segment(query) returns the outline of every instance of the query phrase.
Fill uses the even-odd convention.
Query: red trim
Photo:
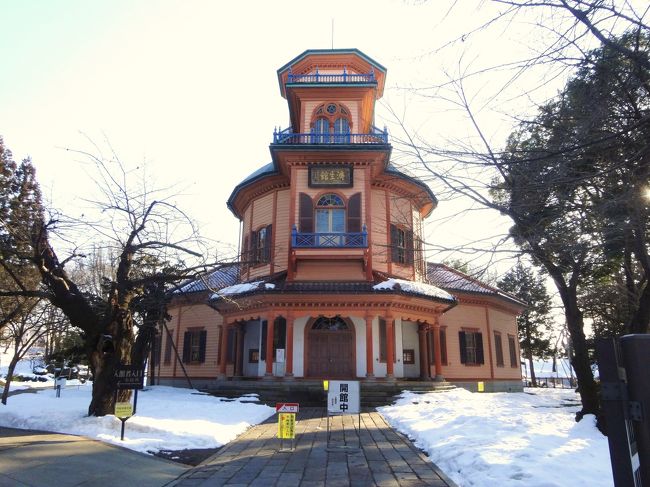
[[[269,253],[270,261],[270,267],[269,274],[274,275],[275,263],[276,235],[278,230],[277,221],[277,205],[278,191],[276,190],[273,194],[273,203],[272,224],[272,231],[270,247]]]
[[[391,314],[387,314],[385,318],[386,322],[386,342],[386,360],[387,378],[391,378],[394,377],[395,345],[395,319]]]
[[[489,355],[490,365],[490,370],[491,378],[495,379],[494,378],[494,366],[492,352],[491,328],[490,326],[489,311],[488,307],[485,307],[485,316],[486,320],[487,332],[488,337],[487,338]]]
[[[374,375],[373,338],[373,331],[372,333],[374,316],[369,313],[367,313],[365,317],[366,335],[366,377],[373,377]]]
[[[178,352],[180,331],[181,325],[181,319],[183,306],[179,305],[178,317],[177,321],[176,332],[176,340],[175,338],[176,351]],[[177,363],[179,359],[176,352],[173,362],[173,372],[172,370],[173,377],[177,377],[176,376]]]
[[[291,314],[287,314],[286,318],[286,362],[285,375],[289,376],[293,376],[293,342],[294,320],[293,316]]]

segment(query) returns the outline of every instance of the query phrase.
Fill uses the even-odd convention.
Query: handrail
[[[388,134],[387,130],[382,131],[372,128],[377,131],[370,133],[292,133],[289,128],[282,131],[275,130],[273,136],[273,144],[288,144],[292,145],[299,144],[388,144]]]
[[[289,73],[287,82],[290,83],[371,83],[376,82],[375,74],[372,72],[365,74],[348,73],[344,71],[341,73],[330,73],[322,74],[317,71],[315,73],[303,74],[297,74]]]
[[[367,231],[364,224],[362,232],[315,232],[317,233],[298,232],[296,226],[293,227],[291,235],[291,244],[293,248],[368,248]]]

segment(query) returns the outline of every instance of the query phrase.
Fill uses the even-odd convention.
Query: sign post
[[[278,437],[280,440],[280,452],[293,452],[295,449],[295,433],[296,415],[299,410],[299,403],[276,403],[276,411],[278,414]],[[288,439],[291,441],[290,448],[286,449],[284,447],[284,439]]]
[[[336,449],[342,449],[356,451],[361,449],[360,428],[360,385],[359,381],[346,381],[328,380],[327,427],[327,444],[328,450],[335,448],[331,444],[331,437],[330,416],[352,415],[356,414],[358,419],[358,430],[353,423],[358,441],[358,447],[353,447],[349,446],[343,434],[343,445],[339,445]]]
[[[143,389],[144,379],[144,368],[136,365],[125,365],[119,364],[115,369],[114,373],[115,389],[115,409],[114,414],[121,422],[121,441],[124,441],[125,424],[127,420],[135,414],[137,406],[138,390]],[[130,401],[119,402],[117,400],[119,390],[130,390],[134,390],[134,402],[132,406]]]

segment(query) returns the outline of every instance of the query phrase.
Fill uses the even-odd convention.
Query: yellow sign
[[[325,391],[328,391],[329,387],[329,381],[327,380],[323,380],[323,387]]]
[[[296,413],[278,413],[278,439],[295,439],[295,423]]]
[[[478,392],[484,392],[484,382],[480,381],[482,382],[478,382]]]
[[[114,415],[119,418],[127,418],[133,416],[133,408],[131,402],[115,402],[115,411]]]

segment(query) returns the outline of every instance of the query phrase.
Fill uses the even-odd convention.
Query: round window
[[[329,114],[333,114],[335,113],[337,108],[335,104],[329,104],[327,107],[327,111]]]

